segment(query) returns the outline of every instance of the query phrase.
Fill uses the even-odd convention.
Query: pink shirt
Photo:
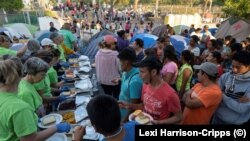
[[[164,82],[160,87],[156,88],[154,88],[149,85],[144,84],[142,90],[142,96],[141,98],[143,102],[144,106],[144,111],[149,114],[155,119],[153,120],[161,120],[169,118],[170,114],[174,112],[179,112],[177,111],[181,110],[180,102],[179,98],[176,93],[174,89],[168,84]]]
[[[96,73],[97,77],[97,81],[102,84],[109,85],[115,85],[115,84],[111,82],[114,78],[116,78],[120,77],[119,66],[119,61],[117,57],[118,53],[117,51],[110,50],[104,49],[100,49],[97,53],[95,57]]]
[[[170,84],[172,85],[173,83],[174,85],[178,74],[178,68],[175,62],[171,61],[171,62],[166,63],[163,67],[161,71],[161,73],[162,77],[168,73],[173,73],[174,75],[174,77],[172,79]]]

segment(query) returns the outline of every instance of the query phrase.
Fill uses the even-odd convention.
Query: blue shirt
[[[123,141],[135,141],[135,125],[138,125],[138,123],[134,121],[130,121],[128,122],[123,125],[123,127],[125,131],[125,137],[124,135]],[[102,141],[107,141],[104,139],[106,138],[102,139]]]
[[[141,95],[142,88],[143,82],[141,78],[139,76],[139,69],[137,68],[133,68],[128,72],[123,72],[121,82],[121,91],[119,97],[119,99],[120,101],[131,102],[131,99],[140,99]],[[122,119],[125,118],[129,111],[126,109],[121,108],[120,111],[121,111],[121,115]]]
[[[130,122],[125,123],[123,126],[125,130],[126,133],[124,139],[123,137],[123,141],[134,141],[135,139],[135,125],[139,124],[138,123],[134,121],[130,121]]]

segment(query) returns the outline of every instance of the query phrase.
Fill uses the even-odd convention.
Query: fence
[[[11,13],[3,13],[5,12],[0,13],[0,25],[15,23],[23,23],[35,25],[39,25],[38,18],[39,17],[44,15],[43,12],[33,11],[19,11],[21,12]]]

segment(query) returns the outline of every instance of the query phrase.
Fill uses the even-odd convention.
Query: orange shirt
[[[210,120],[215,111],[220,103],[222,99],[222,92],[219,86],[215,84],[207,87],[202,86],[202,84],[198,83],[192,88],[193,92],[191,93],[191,97],[196,97],[202,102],[204,106],[203,107],[195,108],[191,109],[187,107],[184,108],[183,119],[182,124],[194,124],[192,125],[201,124],[210,124]]]

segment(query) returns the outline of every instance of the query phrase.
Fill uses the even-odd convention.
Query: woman
[[[170,85],[175,89],[175,84],[178,72],[178,67],[176,63],[178,60],[175,54],[175,50],[174,50],[173,46],[170,45],[164,48],[164,54],[163,61],[162,61],[164,65],[161,71],[161,73],[163,80],[169,84]]]
[[[201,56],[201,61],[204,62],[206,58],[209,54],[210,52],[215,51],[216,51],[217,47],[217,41],[213,39],[209,41],[208,40],[206,47],[207,45],[207,49],[203,51],[202,55]]]
[[[39,82],[33,84],[36,89],[40,95],[43,99],[46,104],[47,105],[52,103],[55,106],[54,104],[57,103],[64,101],[68,97],[62,96],[54,96],[52,95],[52,91],[50,79],[48,73],[45,76],[45,78]],[[51,67],[53,62],[53,54],[49,51],[41,50],[32,56],[37,57],[41,59],[47,63],[48,63],[49,67]],[[52,109],[46,109],[49,111]]]
[[[17,141],[19,140],[24,141],[40,141],[45,140],[57,132],[68,132],[70,129],[70,125],[67,123],[61,123],[39,132],[37,132],[37,121],[35,117],[35,114],[32,108],[25,102],[17,97],[18,85],[21,79],[22,75],[22,64],[20,59],[16,58],[12,59],[0,60],[0,106],[0,129],[1,133],[0,136],[0,140]]]
[[[29,104],[33,111],[35,111],[38,117],[44,116],[44,110],[42,102],[42,98],[37,91],[33,85],[35,83],[39,82],[44,79],[49,68],[48,64],[39,58],[33,57],[29,59],[28,59],[24,65],[24,73],[26,74],[24,78],[20,81],[18,88],[18,97],[19,97],[24,101]]]
[[[118,52],[115,50],[116,46],[116,38],[115,38],[111,35],[107,35],[105,36],[104,37],[104,48],[99,50],[96,55],[95,58],[96,72],[97,76],[97,80],[101,85],[105,93],[106,94],[111,95],[117,99],[119,99],[118,98],[120,91],[120,85],[119,85],[112,83],[112,81],[114,78],[118,78],[120,77],[119,64],[119,59],[117,58]]]
[[[181,61],[182,65],[180,69],[179,70],[179,71],[176,82],[176,88],[178,93],[180,97],[181,100],[183,95],[186,91],[190,90],[190,83],[192,78],[193,72],[192,66],[194,61],[194,57],[193,53],[192,53],[188,50],[184,50],[181,55]]]
[[[0,36],[0,56],[5,55],[11,55],[15,56],[22,57],[27,49],[27,46],[22,47],[19,51],[17,51],[9,49],[10,45],[10,41],[7,36],[1,35]]]
[[[218,73],[218,78],[224,73],[224,69],[221,64],[222,60],[221,53],[217,51],[212,51],[214,52],[210,52],[206,59],[207,61],[213,63],[217,65]]]

